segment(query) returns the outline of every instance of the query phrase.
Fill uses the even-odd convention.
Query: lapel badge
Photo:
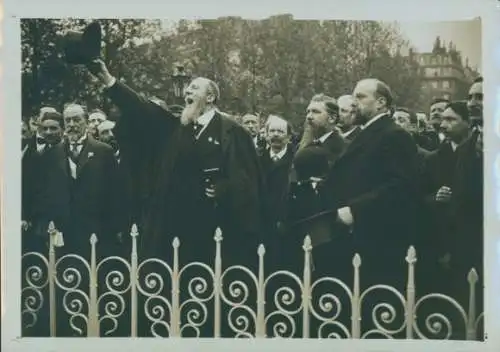
[[[94,154],[93,152],[89,152],[88,154],[88,158],[91,158],[95,155]]]
[[[213,138],[212,137],[208,137],[208,140],[210,143],[213,142]]]

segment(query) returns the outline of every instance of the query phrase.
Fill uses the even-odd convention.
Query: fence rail
[[[361,290],[360,285],[361,256],[355,254],[352,261],[354,271],[352,288],[335,277],[323,277],[313,280],[311,270],[311,242],[308,236],[303,242],[304,262],[302,277],[284,269],[265,276],[265,249],[263,245],[258,246],[258,273],[243,266],[222,267],[222,232],[218,229],[215,234],[215,263],[213,267],[196,261],[180,268],[179,261],[181,242],[174,238],[172,266],[154,257],[139,262],[137,251],[137,226],[133,226],[131,233],[132,245],[130,261],[114,255],[97,261],[97,236],[90,236],[90,261],[72,253],[56,258],[57,245],[59,233],[52,222],[49,227],[49,245],[48,256],[37,252],[30,252],[23,255],[24,276],[22,294],[23,332],[48,325],[47,336],[106,336],[205,337],[238,337],[367,338],[446,339],[455,338],[471,340],[477,339],[483,323],[483,313],[476,315],[476,288],[478,276],[474,268],[468,274],[469,302],[467,310],[451,297],[436,292],[416,298],[415,269],[417,258],[414,246],[408,249],[406,259],[408,270],[406,290],[402,292],[391,286],[380,284]],[[361,309],[369,296],[373,296],[374,292],[384,293],[397,303],[390,303],[388,299],[377,300],[371,312],[371,321],[366,321],[367,313]],[[447,306],[450,314],[425,311],[425,305],[432,300],[441,302],[440,307]],[[196,268],[194,276],[187,275]],[[320,291],[326,285],[329,289]],[[464,334],[457,337],[457,331]],[[237,273],[234,280],[229,279]]]

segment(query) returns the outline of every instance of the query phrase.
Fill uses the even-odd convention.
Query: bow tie
[[[41,145],[46,144],[47,144],[46,140],[45,139],[41,137],[37,137],[36,139],[36,143]]]

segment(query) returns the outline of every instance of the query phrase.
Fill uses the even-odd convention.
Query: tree
[[[82,30],[91,20],[80,20],[58,19],[54,20],[42,19],[23,19],[21,23],[22,39],[22,75],[23,97],[23,115],[29,116],[37,112],[41,105],[50,105],[62,110],[64,103],[74,101],[88,104],[90,108],[99,106],[106,108],[106,103],[102,98],[99,85],[91,77],[84,67],[67,65],[64,60],[62,46],[63,36],[67,30]],[[135,47],[131,43],[134,39],[150,37],[157,33],[159,27],[158,23],[144,20],[100,20],[104,33],[103,57],[113,72],[120,71],[120,61],[125,48]],[[130,50],[128,55],[133,56]]]
[[[204,76],[216,80],[221,90],[220,109],[236,114],[248,112],[267,114],[275,113],[283,116],[295,126],[302,126],[306,105],[314,94],[324,93],[334,97],[352,92],[355,82],[362,78],[375,77],[388,83],[396,95],[396,104],[411,107],[418,106],[421,101],[419,67],[411,55],[406,57],[403,53],[410,47],[401,37],[396,25],[372,21],[312,21],[296,20],[290,15],[279,15],[260,21],[229,17],[212,20],[181,20],[168,29],[162,28],[160,22],[145,20],[100,20],[104,31],[103,57],[113,74],[144,95],[157,95],[169,102],[171,91],[173,66],[178,61],[194,76]],[[86,20],[23,20],[23,104],[34,111],[42,104],[52,102],[58,106],[70,100],[78,100],[94,106],[109,108],[96,82],[91,79],[86,69],[79,67],[69,67],[64,62],[58,37],[65,29],[80,30],[90,21]]]

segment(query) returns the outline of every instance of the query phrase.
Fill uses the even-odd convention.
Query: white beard
[[[203,109],[203,105],[201,101],[196,102],[198,103],[194,102],[185,106],[182,112],[180,120],[181,124],[185,126],[186,125],[193,122],[200,116],[201,116]]]

